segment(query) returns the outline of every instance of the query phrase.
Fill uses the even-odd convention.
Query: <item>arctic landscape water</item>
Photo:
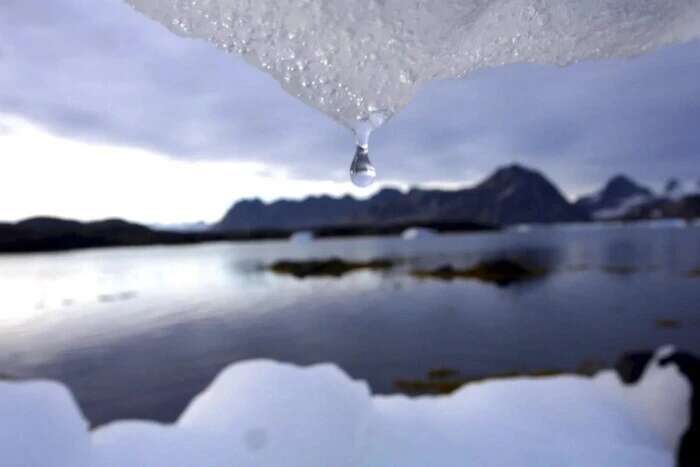
[[[89,250],[66,253],[0,257],[3,313],[0,323],[0,368],[12,378],[60,380],[70,389],[87,421],[83,421],[64,389],[48,383],[0,383],[0,412],[8,423],[0,424],[0,438],[12,441],[9,465],[195,465],[200,458],[267,465],[424,465],[430,457],[451,466],[459,456],[471,456],[478,465],[530,465],[534,458],[553,463],[577,453],[597,465],[671,466],[688,417],[689,384],[672,365],[644,384],[624,389],[614,374],[603,372],[593,381],[587,376],[613,366],[622,353],[672,344],[697,354],[700,248],[698,227],[601,226],[586,224],[405,240],[397,237]],[[474,279],[419,278],[409,272],[449,264],[459,268],[485,259],[505,257],[546,273],[507,285]],[[351,271],[344,275],[294,278],[266,268],[279,259],[307,260],[334,256],[353,262],[387,257],[394,265],[391,269]],[[434,399],[370,398],[369,394],[437,394],[469,382],[456,396]],[[202,394],[227,364],[263,358],[305,366],[332,361],[337,365],[303,369],[260,360],[233,366]],[[28,462],[22,438],[37,436],[42,433],[35,462]],[[478,381],[504,375],[534,375],[536,379],[474,384]],[[151,422],[103,424],[125,419],[144,419],[179,425],[158,425]],[[17,399],[24,408],[31,402],[32,413],[14,412]],[[85,424],[102,427],[89,440]],[[555,431],[567,440],[561,446],[550,439]],[[563,372],[583,376],[545,377]]]
[[[1,256],[0,269],[0,465],[14,467],[368,466],[536,466],[695,467],[700,466],[698,388],[700,274],[700,226],[685,213],[697,208],[697,196],[656,203],[648,193],[642,202],[606,209],[594,195],[577,207],[560,198],[558,206],[576,221],[582,209],[609,220],[618,216],[617,208],[636,208],[646,223],[516,225],[517,221],[504,222],[505,229],[465,234],[439,234],[425,226],[408,230],[403,237],[318,239],[309,231],[298,232],[291,241],[224,242],[184,246],[149,246]],[[478,70],[518,63],[565,66],[582,60],[629,57],[700,36],[700,0],[281,0],[126,0],[133,7],[180,36],[204,40],[268,73],[289,93],[348,128],[356,136],[350,174],[353,184],[369,187],[378,173],[370,159],[370,135],[406,107],[422,85],[437,79],[465,77]],[[82,224],[43,218],[2,226],[6,238],[20,232],[32,252],[42,225],[54,229],[37,243],[50,250],[90,246],[113,246],[138,230],[141,244],[158,243],[164,234],[121,222]],[[397,194],[397,206],[421,210],[413,192]],[[490,188],[486,183],[456,196],[471,201]],[[263,202],[241,203],[255,223]],[[452,198],[455,194],[418,194],[421,201]],[[181,236],[168,235],[168,243],[185,242]],[[537,200],[543,191],[525,189]],[[65,120],[80,119],[66,111]]]
[[[698,312],[700,252],[699,227],[602,226],[583,224],[576,226],[521,228],[498,232],[440,235],[406,241],[399,237],[227,243],[196,246],[128,248],[0,257],[0,281],[4,292],[0,300],[0,369],[19,377],[52,378],[69,384],[93,425],[124,418],[145,418],[172,422],[194,395],[201,391],[226,364],[250,358],[269,358],[299,364],[334,362],[355,378],[367,380],[375,393],[406,392],[402,382],[421,381],[432,369],[449,368],[458,372],[457,378],[474,380],[507,374],[532,374],[558,372],[590,372],[612,366],[621,353],[669,344],[700,353]],[[527,280],[501,285],[476,279],[419,277],[411,272],[450,265],[456,269],[503,257],[543,272]],[[349,271],[343,275],[296,278],[266,268],[279,260],[327,259],[333,257],[349,261],[387,260],[393,268]]]

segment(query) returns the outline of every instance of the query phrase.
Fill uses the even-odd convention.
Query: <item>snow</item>
[[[303,368],[262,359],[235,364],[224,370],[206,390],[193,400],[175,425],[138,421],[119,421],[91,432],[66,389],[59,384],[43,382],[0,382],[0,442],[4,467],[117,467],[129,466],[162,467],[209,466],[369,467],[456,466],[528,466],[673,467],[675,447],[688,422],[690,385],[674,365],[658,366],[659,352],[637,386],[623,386],[613,372],[605,371],[593,378],[566,376],[497,380],[467,385],[451,396],[410,398],[402,396],[372,396],[365,382],[353,381],[335,366],[326,364]]]
[[[40,381],[21,383],[0,381],[0,464],[6,467],[86,467],[91,465],[91,450],[87,423],[67,389],[58,383]]]
[[[696,195],[700,194],[700,181],[692,180],[682,180],[674,179],[674,183],[665,192],[662,197],[673,201],[677,201],[687,196]]]
[[[663,45],[690,40],[700,35],[700,0],[441,0],[125,0],[131,5],[178,34],[207,40],[226,51],[242,55],[250,63],[273,76],[288,92],[351,128],[378,116],[372,126],[379,125],[407,104],[422,84],[434,79],[462,77],[476,70],[520,62],[564,65],[585,59],[629,56],[645,52]]]
[[[654,199],[653,196],[639,194],[637,195],[631,196],[621,201],[617,206],[598,210],[593,213],[594,220],[605,220],[618,218],[622,217],[635,207],[639,206]]]

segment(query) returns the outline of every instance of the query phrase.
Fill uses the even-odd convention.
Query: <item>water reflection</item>
[[[171,420],[229,362],[252,358],[271,358],[305,364],[326,361],[337,362],[354,377],[368,379],[376,392],[395,391],[395,380],[419,378],[438,367],[454,368],[465,375],[488,375],[513,371],[574,370],[584,361],[608,362],[624,350],[654,347],[669,342],[700,352],[700,286],[687,272],[700,265],[700,229],[653,230],[630,227],[611,230],[581,232],[567,229],[546,229],[515,233],[440,236],[423,242],[407,242],[396,238],[317,241],[309,244],[270,242],[255,244],[217,244],[181,247],[117,249],[0,258],[0,373],[57,378],[70,385],[93,423],[132,417]],[[433,267],[448,264],[463,268],[483,259],[509,257],[552,270],[541,280],[514,284],[506,288],[468,280],[445,282],[417,280],[406,273],[416,266]],[[339,279],[282,277],[260,267],[280,259],[328,258],[334,256],[360,261],[376,258],[400,258],[400,265],[384,274],[359,270]],[[634,268],[634,274],[610,274],[605,267]]]

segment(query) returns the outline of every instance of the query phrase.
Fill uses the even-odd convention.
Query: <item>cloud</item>
[[[179,38],[117,0],[96,3],[85,0],[4,0],[0,6],[0,112],[24,117],[61,136],[96,143],[148,149],[186,160],[228,160],[260,163],[309,180],[345,180],[353,149],[350,132],[288,95],[268,76],[203,42]],[[531,65],[519,65],[484,71],[463,80],[436,82],[425,87],[410,106],[374,135],[371,155],[381,177],[411,183],[473,181],[498,165],[514,161],[537,166],[574,193],[592,188],[612,173],[622,171],[649,182],[695,170],[700,152],[700,79],[700,46],[697,42],[665,49],[636,59],[583,63],[567,68]]]

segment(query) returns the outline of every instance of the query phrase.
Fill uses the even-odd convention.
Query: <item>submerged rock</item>
[[[542,275],[543,271],[528,268],[514,261],[503,259],[487,261],[478,263],[470,268],[463,269],[459,269],[449,265],[442,266],[432,270],[417,270],[412,273],[415,277],[422,278],[432,278],[444,280],[463,279],[473,279],[496,284],[500,286],[506,286],[516,282],[534,278]]]
[[[509,379],[521,377],[538,378],[555,376],[565,374],[563,371],[555,369],[541,369],[533,371],[516,371],[504,372],[499,374],[479,375],[462,375],[458,370],[447,368],[437,368],[429,371],[425,378],[409,379],[398,379],[394,380],[394,385],[396,389],[402,393],[412,396],[429,395],[445,395],[450,394],[465,385],[472,383],[504,379]]]
[[[331,258],[323,260],[284,260],[273,263],[269,268],[272,271],[279,274],[291,275],[298,278],[303,278],[313,276],[340,277],[353,271],[365,269],[376,270],[384,270],[392,268],[394,264],[392,261],[384,259],[377,259],[366,261],[346,261],[339,258]]]

